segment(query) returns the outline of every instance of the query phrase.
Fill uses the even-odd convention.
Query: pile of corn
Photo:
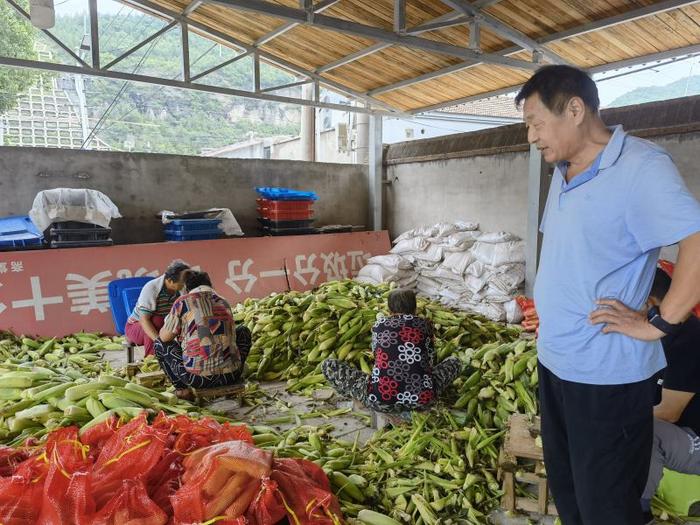
[[[110,374],[109,366],[100,356],[101,351],[121,350],[120,338],[103,337],[88,333],[80,333],[61,339],[35,340],[2,331],[0,338],[0,443],[18,445],[28,438],[40,438],[55,428],[71,425],[87,428],[116,414],[125,419],[132,418],[144,409],[161,410],[169,413],[199,415],[195,406],[178,400],[172,393],[155,391]]]
[[[440,405],[426,414],[415,413],[411,424],[377,432],[365,445],[330,438],[330,426],[320,428],[302,425],[281,434],[266,426],[254,426],[256,445],[274,450],[280,456],[301,457],[314,461],[325,470],[341,502],[344,513],[369,525],[487,523],[486,516],[499,504],[502,493],[498,475],[498,457],[505,433],[505,424],[512,413],[537,414],[536,395],[537,379],[535,341],[518,340],[508,343],[493,343],[455,353],[465,364],[465,371]],[[533,496],[523,492],[521,496]]]
[[[372,361],[371,344],[371,329],[379,314],[388,314],[387,299],[392,285],[371,286],[348,280],[327,283],[310,292],[290,292],[272,295],[263,299],[248,299],[234,308],[234,317],[237,322],[245,324],[253,333],[253,346],[247,360],[248,377],[266,381],[288,379],[290,391],[305,391],[325,382],[319,365],[327,358],[335,358],[353,363],[367,373],[371,372]],[[418,314],[433,321],[436,334],[436,349],[438,361],[452,355],[460,348],[477,347],[490,342],[507,342],[516,340],[520,330],[467,314],[450,310],[435,302],[418,299]]]

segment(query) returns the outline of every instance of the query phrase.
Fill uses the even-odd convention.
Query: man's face
[[[578,119],[568,106],[559,116],[547,108],[541,100],[539,94],[536,93],[525,99],[523,107],[524,118],[528,133],[528,142],[535,145],[541,152],[545,161],[551,163],[570,160],[570,155],[576,151],[576,147],[579,137]]]

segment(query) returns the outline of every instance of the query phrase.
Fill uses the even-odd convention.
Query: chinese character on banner
[[[30,299],[14,301],[12,303],[12,308],[18,308],[33,307],[36,321],[45,321],[45,315],[44,306],[52,304],[58,304],[63,303],[63,297],[61,296],[43,297],[41,287],[40,279],[37,275],[30,278],[32,294],[32,298]]]
[[[351,272],[351,276],[356,276],[360,269],[366,265],[369,258],[371,258],[371,254],[366,252],[358,251],[349,251],[346,255],[350,258]]]
[[[337,251],[325,254],[320,254],[323,261],[323,271],[326,275],[328,281],[347,279],[348,273],[346,266],[346,255],[340,255]]]
[[[7,272],[8,270],[6,262],[0,262],[0,274],[8,273]]]
[[[249,269],[253,264],[253,260],[249,258],[242,263],[238,260],[229,261],[228,266],[228,277],[225,281],[226,284],[234,290],[237,294],[246,293],[250,293],[255,283],[259,279],[253,274],[249,273]],[[240,282],[244,282],[247,281],[243,289],[236,283]],[[240,267],[240,273],[237,272]]]
[[[89,278],[76,274],[70,273],[66,275],[66,281],[74,281],[74,283],[67,285],[68,296],[71,300],[71,312],[77,312],[83,315],[88,315],[91,311],[96,310],[102,313],[107,312],[110,308],[109,303],[108,284],[112,275],[110,271],[103,271]]]
[[[140,277],[144,276],[157,277],[159,276],[159,271],[155,270],[148,272],[146,268],[142,267],[132,274],[131,270],[127,269],[121,269],[116,272],[116,278],[121,279],[135,277]]]
[[[314,266],[314,261],[318,258],[314,253],[308,256],[304,255],[297,255],[295,258],[295,270],[293,274],[294,277],[305,286],[316,283],[321,272]],[[310,275],[308,282],[304,275]]]
[[[21,272],[24,270],[22,261],[11,261],[10,265],[11,267],[11,271],[14,272]]]

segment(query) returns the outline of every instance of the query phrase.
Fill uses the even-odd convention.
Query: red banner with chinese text
[[[116,279],[144,275],[159,275],[173,259],[182,259],[194,267],[208,272],[216,289],[233,305],[248,297],[262,297],[274,292],[292,290],[309,290],[327,281],[354,277],[369,257],[387,253],[391,246],[387,231],[299,236],[248,238],[116,246],[110,247],[4,252],[0,253],[0,329],[11,329],[18,333],[47,336],[60,336],[80,331],[114,333],[107,288],[109,282]]]

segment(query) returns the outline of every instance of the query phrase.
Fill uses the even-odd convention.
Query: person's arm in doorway
[[[683,412],[695,395],[695,393],[690,392],[686,392],[662,388],[662,398],[660,403],[654,407],[653,411],[656,418],[675,424],[680,418]]]
[[[688,313],[700,302],[700,231],[680,241],[678,259],[673,274],[672,284],[668,293],[664,298],[659,308],[662,318],[672,324],[680,323],[686,318]]]

